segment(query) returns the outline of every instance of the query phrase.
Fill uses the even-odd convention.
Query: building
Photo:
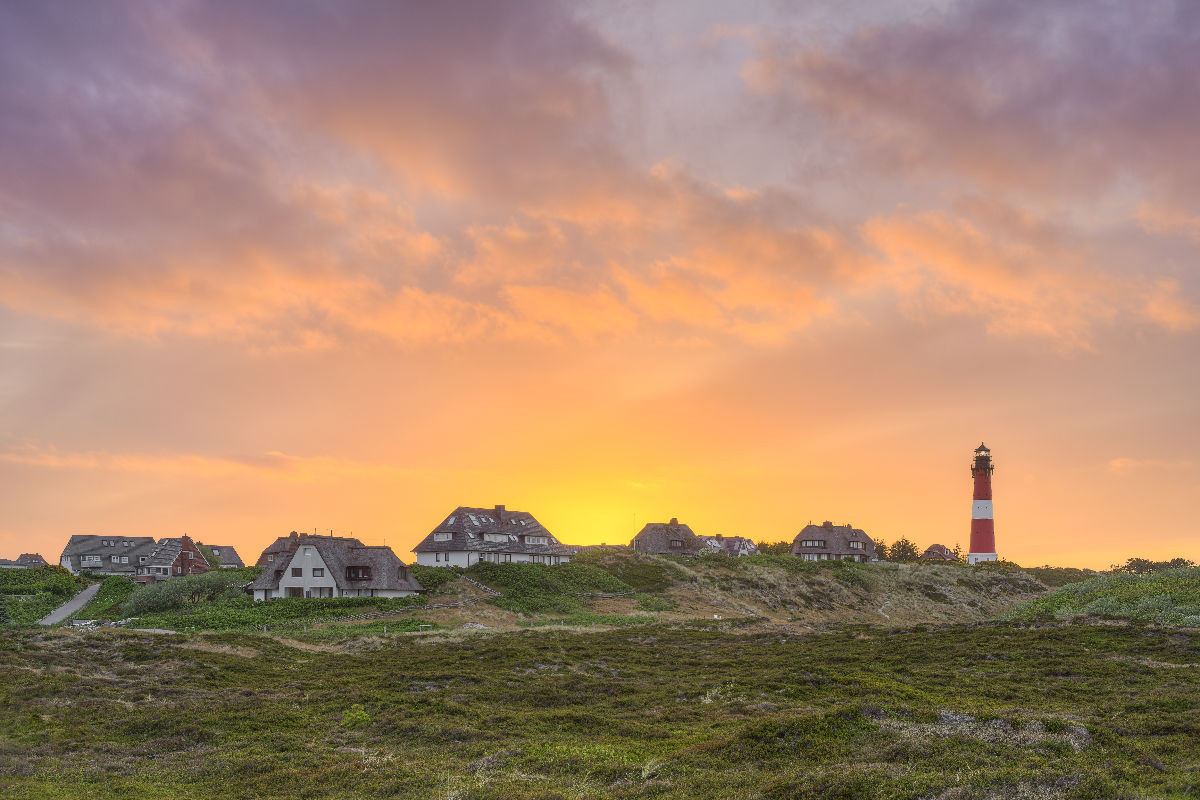
[[[4,559],[0,559],[0,568],[26,569],[47,566],[48,562],[39,554],[23,553],[15,560]]]
[[[679,523],[678,518],[672,518],[666,523],[647,523],[631,541],[630,546],[635,551],[646,553],[668,555],[694,555],[707,547],[707,543],[700,537],[696,535],[688,525]]]
[[[940,544],[932,544],[919,558],[920,560],[931,561],[946,561],[957,562],[961,559],[945,546]]]
[[[245,566],[244,563],[234,547],[221,545],[208,545],[198,542],[197,546],[206,548],[218,559],[220,568],[240,568]]]
[[[458,507],[413,549],[420,566],[451,566],[466,567],[481,561],[500,563],[537,563],[551,565],[569,562],[575,548],[562,544],[528,512],[507,510],[503,504],[491,508]]]
[[[136,567],[135,580],[142,582],[151,582],[189,575],[206,573],[210,570],[210,566],[196,544],[187,536],[161,539],[153,550],[144,558],[139,556],[139,562]]]
[[[732,556],[758,555],[759,551],[753,540],[740,536],[726,537],[718,534],[714,536],[698,536],[703,548],[716,552],[723,552]]]
[[[293,530],[288,536],[280,537],[263,550],[254,566],[266,566],[274,563],[277,559],[290,553],[294,550],[301,534]]]
[[[809,524],[797,534],[790,549],[791,554],[805,560],[838,560],[871,561],[877,560],[874,541],[862,530],[854,528],[850,525],[835,525],[828,520],[819,525]]]
[[[989,449],[982,443],[975,450],[975,458],[971,468],[974,486],[972,516],[970,532],[970,548],[967,558],[968,564],[976,564],[982,561],[995,561],[998,557],[996,551],[992,499],[991,477],[994,471]]]
[[[299,535],[292,550],[279,554],[249,587],[256,601],[285,597],[401,597],[425,591],[411,574],[409,569],[387,546],[369,546],[354,538],[311,535]]]
[[[134,576],[139,565],[145,564],[148,556],[158,545],[153,537],[127,537],[96,535],[72,535],[60,558],[60,564],[74,575],[84,570],[98,574]]]

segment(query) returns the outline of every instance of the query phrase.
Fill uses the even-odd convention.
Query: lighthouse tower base
[[[997,561],[997,553],[969,553],[967,556],[967,563],[972,565],[986,561]]]

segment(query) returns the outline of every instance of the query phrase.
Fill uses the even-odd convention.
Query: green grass
[[[1200,567],[1165,570],[1142,576],[1123,574],[1107,575],[1068,585],[1016,607],[1009,615],[1014,620],[1046,619],[1081,614],[1127,619],[1169,625],[1200,626]]]
[[[0,796],[7,798],[412,798],[497,800],[642,798],[935,798],[967,800],[1008,797],[1147,798],[1195,796],[1200,760],[1200,637],[1187,631],[1058,623],[1033,627],[1005,623],[887,631],[863,627],[807,636],[786,630],[734,633],[698,625],[641,625],[588,633],[543,629],[501,634],[436,633],[326,641],[328,653],[257,635],[158,636],[122,631],[13,633],[0,638]]]

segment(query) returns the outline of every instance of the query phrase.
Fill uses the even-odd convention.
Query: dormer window
[[[529,535],[525,537],[525,543],[533,545],[544,545],[548,544],[548,537],[544,536]]]
[[[509,538],[507,534],[493,533],[486,533],[483,539],[487,542],[505,543],[509,541]]]
[[[680,549],[684,546],[682,540],[676,539],[670,539],[670,548],[675,549]]]
[[[438,532],[433,535],[433,541],[447,541],[452,540],[453,534],[449,532]]]
[[[369,566],[348,566],[346,569],[346,578],[349,580],[369,580],[371,577],[371,571]]]

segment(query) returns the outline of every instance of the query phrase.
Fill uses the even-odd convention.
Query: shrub
[[[441,587],[456,580],[462,573],[462,568],[456,567],[449,567],[425,566],[414,564],[410,566],[411,573],[424,589],[431,592],[435,591]]]
[[[631,586],[598,567],[577,563],[570,563],[553,566],[534,564],[497,564],[489,562],[480,562],[468,568],[465,573],[486,584],[501,590],[502,594],[491,602],[505,609],[522,613],[550,612],[569,613],[579,610],[582,606],[576,596],[587,593],[609,593],[632,592]]]
[[[239,588],[235,588],[227,577],[216,570],[207,573],[180,577],[137,587],[122,607],[126,616],[139,616],[150,613],[180,610],[206,602],[211,602],[219,598],[232,599],[244,593]]]
[[[343,714],[342,726],[348,728],[357,728],[362,727],[370,723],[371,719],[369,715],[361,704],[353,704],[349,710]]]

